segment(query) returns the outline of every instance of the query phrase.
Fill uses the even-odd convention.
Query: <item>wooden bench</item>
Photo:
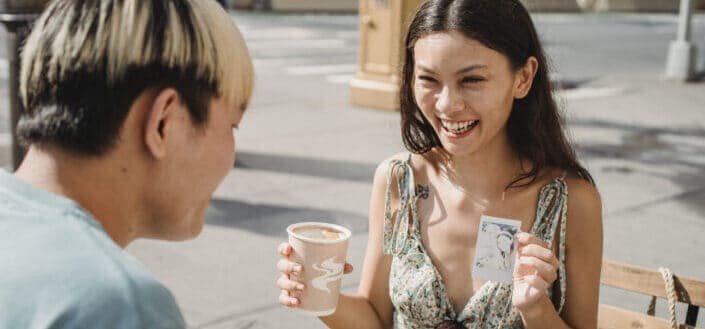
[[[601,284],[660,298],[667,299],[666,290],[663,277],[660,272],[636,266],[614,262],[606,261],[602,265]],[[652,329],[672,329],[670,320],[653,316],[653,311],[648,314],[634,312],[608,305],[600,304],[598,319],[598,329],[624,329],[629,328]],[[686,278],[674,275],[674,283],[677,301],[688,304],[688,309],[684,325],[679,323],[679,328],[683,329],[690,328],[695,328],[699,309],[705,306],[705,281]]]

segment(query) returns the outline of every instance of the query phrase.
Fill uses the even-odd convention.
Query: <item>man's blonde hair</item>
[[[28,143],[46,143],[55,144],[84,153],[100,154],[111,146],[134,99],[147,88],[175,87],[184,99],[196,123],[203,123],[208,115],[208,103],[212,97],[223,97],[233,106],[246,105],[251,96],[254,81],[251,59],[241,34],[229,15],[213,0],[56,0],[51,3],[37,21],[23,48],[20,81],[21,98],[26,110],[22,117],[19,128],[20,136]],[[118,121],[115,127],[105,122],[107,132],[103,139],[97,129],[106,120]],[[91,137],[100,139],[95,143],[80,141]]]

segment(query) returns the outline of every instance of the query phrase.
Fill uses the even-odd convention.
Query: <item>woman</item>
[[[529,14],[518,0],[429,0],[421,6],[410,25],[406,40],[401,86],[402,137],[410,154],[397,155],[380,165],[375,175],[370,206],[368,244],[358,294],[341,296],[336,313],[320,319],[332,328],[596,328],[602,245],[601,202],[591,176],[578,162],[564,134],[548,75],[547,62]],[[521,220],[521,233],[516,234],[517,255],[512,284],[477,280],[470,275],[481,215]],[[282,275],[278,282],[282,292],[279,303],[296,308],[301,291],[288,275],[298,266],[286,259],[292,248],[284,243],[279,250],[284,257],[278,265]],[[430,194],[416,195],[415,190],[427,188]]]

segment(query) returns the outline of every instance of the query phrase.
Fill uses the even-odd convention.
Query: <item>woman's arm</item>
[[[543,298],[528,310],[522,311],[522,316],[526,328],[597,328],[597,318],[603,245],[602,212],[601,200],[598,192],[592,185],[582,179],[569,179],[569,192],[566,237],[566,277],[567,281],[566,294],[566,302],[562,314],[557,313],[548,297]]]
[[[388,282],[391,263],[391,256],[382,254],[384,238],[383,230],[384,220],[384,205],[386,186],[386,172],[390,164],[386,161],[378,166],[375,174],[369,209],[369,228],[367,248],[361,276],[361,280],[357,294],[351,295],[341,295],[336,312],[329,316],[320,318],[330,328],[362,328],[366,329],[389,328],[393,327],[393,306],[390,299]],[[392,205],[398,204],[398,197],[396,189],[392,185]]]

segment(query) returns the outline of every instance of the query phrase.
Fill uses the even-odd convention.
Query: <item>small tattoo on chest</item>
[[[424,199],[428,199],[430,192],[429,186],[427,185],[425,185],[417,184],[416,189],[416,195]]]

